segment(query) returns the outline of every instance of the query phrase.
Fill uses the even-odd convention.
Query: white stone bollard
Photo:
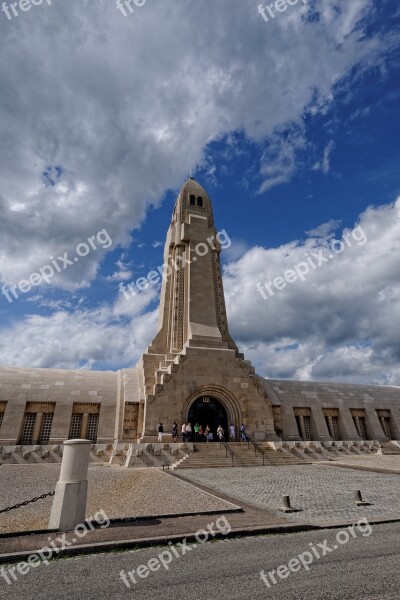
[[[87,479],[90,449],[92,443],[87,440],[76,439],[64,441],[64,450],[59,481],[57,483],[49,523],[49,529],[67,530],[72,529],[77,525],[85,522],[88,483]]]

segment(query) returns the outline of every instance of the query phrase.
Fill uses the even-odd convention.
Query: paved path
[[[109,518],[113,518],[169,514],[182,514],[190,512],[207,512],[213,510],[226,510],[233,507],[230,504],[156,469],[126,470],[91,465],[89,469],[89,485],[87,517],[94,516],[97,511],[104,511]],[[0,470],[0,509],[48,492],[54,490],[59,474],[60,464],[49,465],[1,465]],[[7,513],[0,514],[0,533],[15,531],[33,530],[47,528],[53,498],[48,498]]]
[[[179,475],[197,483],[203,484],[217,493],[229,494],[233,501],[242,502],[279,514],[278,510],[282,503],[282,496],[289,493],[293,507],[302,509],[302,512],[290,514],[290,521],[318,524],[333,521],[342,521],[356,519],[361,515],[377,519],[384,517],[400,518],[400,478],[396,475],[377,473],[313,464],[303,466],[239,468],[213,469],[194,469],[180,470]],[[355,490],[361,490],[364,498],[374,505],[358,509],[353,502]]]
[[[347,456],[347,455],[336,457],[334,462],[343,465],[360,468],[367,468],[371,470],[383,471],[386,470],[390,472],[400,474],[400,455],[376,455],[356,456]]]
[[[33,568],[25,575],[18,575],[17,581],[9,585],[0,577],[0,597],[4,600],[26,600],[31,597],[37,600],[80,598],[84,600],[122,600],[134,598],[138,600],[158,600],[163,597],[172,600],[208,598],[215,600],[267,600],[399,600],[400,582],[398,541],[400,534],[400,524],[373,527],[372,534],[364,537],[360,531],[344,545],[337,544],[336,530],[326,530],[280,536],[249,538],[197,545],[182,556],[181,546],[177,548],[179,558],[172,558],[167,571],[163,566],[154,572],[148,571],[145,579],[136,578],[137,583],[128,589],[121,579],[120,570],[127,572],[151,561],[154,567],[158,554],[171,548],[159,548],[58,560]],[[260,579],[260,571],[269,572],[310,550],[310,543],[318,550],[318,544],[324,545],[324,539],[330,548],[339,545],[337,549],[314,561],[308,572],[303,568],[284,579],[277,578],[278,583],[269,589]]]

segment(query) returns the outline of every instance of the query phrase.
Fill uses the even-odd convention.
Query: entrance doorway
[[[204,431],[207,425],[209,426],[212,437],[211,441],[218,441],[217,434],[217,429],[220,424],[225,432],[225,440],[229,440],[228,423],[228,418],[226,410],[223,406],[217,399],[207,396],[203,396],[194,401],[189,411],[188,419],[192,426],[193,432],[196,422],[201,425]]]

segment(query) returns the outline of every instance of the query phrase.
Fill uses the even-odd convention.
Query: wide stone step
[[[198,468],[211,468],[232,467],[232,458],[230,454],[226,455],[226,448],[220,448],[218,443],[195,443],[193,452],[175,469]],[[228,445],[234,453],[233,460],[233,466],[240,467],[256,467],[263,466],[263,456],[258,452],[256,453],[252,447],[249,448],[246,443],[235,442]],[[306,463],[303,459],[288,453],[278,452],[267,446],[264,450],[264,466],[281,466],[302,464]]]
[[[395,444],[392,444],[391,442],[381,443],[381,451],[383,455],[400,455],[400,447]]]

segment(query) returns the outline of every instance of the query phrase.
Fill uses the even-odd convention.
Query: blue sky
[[[153,0],[124,18],[112,1],[70,1],[39,6],[10,20],[0,13],[1,140],[0,207],[0,280],[8,289],[66,251],[73,255],[76,246],[105,228],[113,241],[111,248],[97,248],[64,271],[9,304],[4,294],[0,298],[0,363],[4,365],[67,368],[115,369],[133,365],[155,334],[160,289],[154,286],[129,302],[118,292],[119,281],[131,282],[162,264],[163,245],[177,193],[190,172],[205,187],[212,198],[217,229],[225,229],[232,243],[222,256],[229,325],[235,340],[263,377],[347,381],[400,385],[399,291],[400,205],[399,99],[399,6],[394,0],[319,0],[294,6],[267,23],[258,15],[256,0],[210,0],[207,12],[198,0],[177,0],[169,5]],[[352,247],[303,281],[292,282],[266,300],[258,293],[255,285],[273,280],[304,259],[304,253],[323,247],[360,225],[369,241]]]

